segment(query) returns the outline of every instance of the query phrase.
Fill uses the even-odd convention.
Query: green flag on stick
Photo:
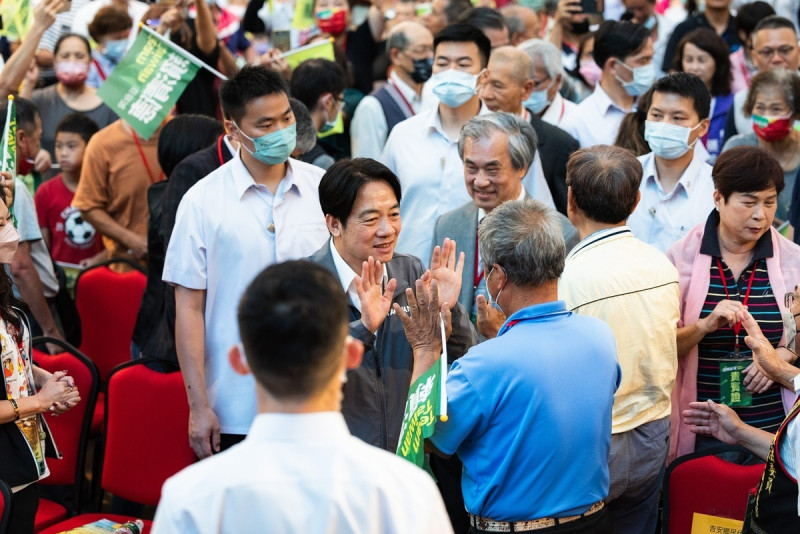
[[[2,154],[2,166],[1,170],[10,173],[13,179],[16,175],[16,132],[17,132],[15,103],[13,95],[8,96],[7,112],[0,147],[0,154]]]

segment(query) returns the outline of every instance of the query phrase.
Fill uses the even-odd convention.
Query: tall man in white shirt
[[[381,88],[363,98],[356,109],[350,125],[351,151],[353,157],[368,157],[374,159],[379,159],[389,134],[396,124],[421,112],[421,98],[423,85],[431,77],[433,58],[433,36],[422,24],[415,22],[402,22],[392,29],[386,41],[386,47],[391,63],[391,71],[388,82]]]
[[[656,81],[645,125],[645,137],[653,152],[639,157],[644,173],[640,187],[641,199],[628,220],[628,225],[636,237],[664,252],[698,223],[704,222],[713,207],[713,190],[712,167],[694,150],[694,146],[709,129],[710,95],[704,83],[697,76],[679,71]]]
[[[276,72],[264,67],[245,67],[222,86],[220,97],[227,131],[241,147],[236,156],[193,186],[181,200],[165,260],[163,280],[175,286],[176,314],[176,347],[190,406],[189,441],[198,457],[204,458],[241,440],[248,431],[256,412],[253,378],[233,373],[226,357],[229,348],[239,342],[238,333],[231,323],[240,296],[249,282],[269,264],[307,256],[324,243],[328,235],[319,205],[317,187],[323,173],[322,169],[288,158],[296,146],[295,119],[289,103],[286,83]]]
[[[578,105],[576,111],[561,123],[561,127],[576,139],[582,147],[597,145],[613,145],[617,136],[620,124],[625,114],[635,109],[637,97],[647,91],[655,79],[654,68],[652,61],[654,53],[652,40],[649,30],[642,26],[627,22],[605,21],[595,35],[594,60],[602,70],[602,76],[593,93]]]
[[[364,350],[362,344],[347,334],[347,300],[335,276],[322,267],[305,261],[292,261],[268,267],[247,287],[238,309],[238,324],[242,342],[231,347],[228,356],[233,370],[243,376],[254,376],[256,383],[253,399],[259,410],[246,440],[230,450],[185,469],[166,482],[153,526],[154,534],[178,533],[257,532],[452,533],[441,499],[430,477],[422,470],[391,453],[375,448],[350,435],[341,413],[342,383],[348,370],[358,367]],[[225,323],[230,330],[237,328],[230,320]]]
[[[398,241],[398,251],[415,255],[425,263],[429,261],[432,248],[432,224],[438,216],[471,200],[463,186],[463,168],[457,147],[460,128],[474,116],[490,112],[482,103],[477,92],[478,82],[487,64],[491,50],[490,40],[478,29],[465,23],[456,23],[445,28],[434,38],[434,58],[433,75],[430,81],[434,93],[439,99],[439,105],[398,124],[390,134],[380,160],[399,177],[404,193],[401,203],[401,213],[408,225]],[[533,177],[526,177],[525,183],[534,185],[525,188],[532,197],[552,207],[553,201],[542,172],[532,169]]]

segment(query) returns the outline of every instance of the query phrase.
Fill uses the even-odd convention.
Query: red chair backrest
[[[744,520],[749,492],[759,483],[765,464],[745,465],[734,464],[712,455],[694,456],[690,458],[679,459],[671,465],[667,473],[668,485],[665,497],[667,504],[664,509],[669,534],[690,534],[694,512],[740,520]]]
[[[189,444],[187,432],[189,417],[189,409],[181,372],[161,373],[150,369],[143,363],[147,360],[137,360],[117,367],[109,377],[106,399],[106,440],[102,479],[103,488],[118,496],[141,503],[156,506],[160,498],[161,488],[166,479],[194,462],[196,458]]]
[[[141,300],[146,284],[146,275],[136,270],[118,274],[104,264],[81,273],[76,283],[76,305],[81,321],[82,340],[80,350],[87,355],[97,364],[101,380],[106,380],[111,370],[117,365],[131,359],[131,340]]]
[[[0,534],[5,534],[10,513],[10,508],[9,504],[11,499],[11,492],[6,483],[0,480]]]
[[[65,346],[66,351],[55,355],[46,354],[33,348],[33,360],[42,368],[50,372],[66,370],[73,379],[81,394],[81,401],[76,407],[56,417],[45,415],[57,447],[63,456],[59,459],[48,459],[48,467],[51,475],[40,482],[44,484],[74,485],[78,479],[82,478],[83,460],[99,382],[98,370],[87,357]]]

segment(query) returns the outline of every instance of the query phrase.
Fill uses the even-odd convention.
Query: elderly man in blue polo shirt
[[[478,232],[489,301],[508,316],[495,337],[472,348],[453,365],[446,382],[449,421],[438,424],[428,444],[444,455],[457,454],[463,463],[462,489],[473,532],[550,531],[577,533],[610,532],[604,501],[609,489],[608,455],[610,444],[612,399],[620,379],[613,333],[601,320],[571,313],[557,297],[557,282],[565,263],[565,246],[557,212],[530,199],[505,202],[487,214]],[[410,315],[395,305],[415,354],[412,382],[435,363],[441,351],[437,293],[420,281],[416,284],[417,298],[407,289]],[[487,301],[481,296],[484,314]],[[444,305],[441,316],[449,317]]]

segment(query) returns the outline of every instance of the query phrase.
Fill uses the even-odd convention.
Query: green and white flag
[[[397,451],[397,455],[406,459],[429,472],[432,476],[424,451],[424,440],[433,435],[437,418],[443,422],[447,421],[447,400],[445,386],[447,371],[447,355],[444,322],[440,318],[442,337],[442,354],[437,362],[411,385],[405,408]]]
[[[135,42],[117,66],[97,91],[97,95],[136,131],[141,137],[148,139],[165,119],[186,87],[194,78],[199,69],[207,66],[173,43],[167,40],[146,26],[142,26]]]
[[[0,141],[0,157],[2,157],[2,162],[0,170],[11,173],[12,179],[16,176],[16,134],[17,132],[15,104],[13,95],[8,96],[7,112],[2,135],[2,141]]]

